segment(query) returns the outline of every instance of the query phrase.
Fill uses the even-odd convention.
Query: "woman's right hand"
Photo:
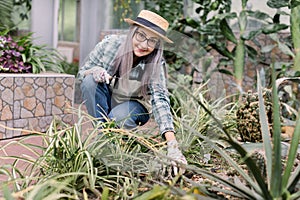
[[[104,68],[100,67],[96,66],[98,67],[94,67],[86,71],[85,75],[92,74],[94,79],[96,82],[109,84],[109,82],[111,78],[111,77]]]

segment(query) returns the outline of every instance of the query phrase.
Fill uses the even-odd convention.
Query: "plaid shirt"
[[[165,67],[165,62],[163,61],[161,65],[160,75],[158,81],[151,81],[148,87],[149,91],[152,110],[155,120],[159,126],[161,134],[163,134],[168,131],[174,131],[173,119],[172,115],[170,111],[170,105],[167,87],[166,88]],[[96,66],[100,66],[110,72],[112,67],[112,63],[121,44],[125,40],[125,36],[109,35],[104,38],[101,42],[99,42],[89,55],[87,60],[81,68],[78,73],[78,79],[81,80],[84,78],[84,71]],[[142,60],[138,66],[144,70],[145,64]]]

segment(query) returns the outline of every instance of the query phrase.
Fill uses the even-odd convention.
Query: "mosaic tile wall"
[[[28,133],[26,130],[32,130],[41,132],[45,132],[55,116],[63,121],[70,124],[73,120],[72,114],[68,113],[66,109],[69,106],[73,106],[74,93],[75,87],[75,77],[72,75],[64,74],[42,73],[40,74],[0,74],[0,139],[5,138],[10,138]]]

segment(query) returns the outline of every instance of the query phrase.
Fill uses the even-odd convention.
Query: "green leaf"
[[[267,180],[268,181],[269,186],[271,182],[272,170],[272,148],[270,134],[269,128],[268,119],[266,112],[265,105],[263,98],[262,91],[260,74],[257,70],[257,83],[258,87],[259,107],[259,116],[261,128],[263,142],[266,159]]]
[[[240,14],[240,15],[238,19],[240,30],[242,33],[244,32],[247,26],[247,13],[246,11],[242,11]]]
[[[265,21],[268,19],[272,20],[272,17],[266,13],[264,12],[262,12],[258,10],[254,11],[250,11],[246,12],[249,14],[247,15],[258,20]]]
[[[38,67],[37,67],[35,63],[31,63],[32,67],[32,73],[34,73],[35,74],[40,72]]]
[[[242,0],[242,8],[245,9],[247,5],[248,0]]]
[[[251,172],[255,178],[261,190],[264,199],[271,199],[271,196],[268,190],[268,186],[264,181],[261,175],[260,171],[256,165],[252,158],[250,158],[248,154],[242,146],[241,146],[237,143],[233,141],[228,140],[228,141],[232,146],[242,157],[247,166],[249,171],[251,171]]]
[[[234,75],[231,71],[224,69],[218,69],[218,72],[228,75],[234,76],[232,75]]]
[[[103,189],[102,196],[102,200],[109,200],[109,188],[108,187],[104,187]]]
[[[279,31],[287,29],[289,26],[285,24],[269,24],[271,25],[267,25],[262,28],[262,32],[265,34],[277,33]]]
[[[290,68],[292,66],[292,62],[275,62],[274,65],[275,70],[278,70],[279,71],[283,69],[284,68]]]
[[[300,1],[298,0],[291,0],[291,9],[296,8],[294,7],[300,6]]]
[[[41,58],[33,57],[32,59],[36,64],[38,66],[35,66],[39,68],[39,72],[43,72],[46,71],[45,66],[40,59]]]
[[[289,0],[268,0],[267,3],[268,6],[272,8],[277,8],[288,7],[289,5]]]
[[[287,163],[283,176],[282,185],[283,188],[286,188],[289,180],[290,179],[290,175],[293,168],[295,159],[297,155],[298,145],[299,147],[300,135],[300,111],[298,114],[298,118],[294,132],[292,137],[290,146],[289,151]]]
[[[22,60],[24,63],[27,62],[26,57],[27,56],[23,53],[20,55],[22,56]]]
[[[283,53],[292,57],[293,58],[295,58],[295,55],[291,49],[285,44],[281,42],[278,42],[278,47]]]
[[[289,191],[296,191],[296,188],[298,184],[300,177],[300,165],[298,165],[298,166],[294,171],[289,178],[289,181],[287,189]],[[299,199],[300,197],[300,191],[297,192],[293,194],[291,194],[291,199]],[[283,178],[284,180],[284,177]]]
[[[247,45],[245,45],[245,48],[247,53],[249,57],[253,60],[257,59],[257,54],[258,56],[257,52],[258,51],[251,46]]]
[[[223,35],[230,41],[236,44],[237,44],[237,41],[235,36],[232,30],[229,26],[226,19],[222,19],[220,23],[220,28],[222,32]]]
[[[259,29],[257,30],[256,30],[248,32],[248,31],[243,33],[241,36],[242,39],[245,40],[252,40],[253,38],[263,32]]]
[[[272,112],[273,110],[273,136],[272,134],[273,140],[273,163],[272,167],[271,186],[271,193],[274,198],[279,198],[282,192],[282,178],[281,173],[282,169],[281,156],[281,129],[280,112],[278,94],[277,95],[276,78],[274,64],[272,64],[272,99],[273,107]]]
[[[198,27],[200,23],[195,20],[192,18],[191,17],[187,17],[186,20],[186,24],[194,28],[197,28]]]

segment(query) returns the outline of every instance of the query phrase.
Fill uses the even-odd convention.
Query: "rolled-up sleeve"
[[[167,82],[165,74],[166,72],[164,65],[164,61],[161,66],[161,68],[158,79],[154,80],[152,78],[149,88],[151,96],[152,111],[155,119],[159,127],[161,135],[168,131],[172,131],[175,132],[174,127],[173,121],[173,117],[170,109],[171,109],[170,105],[169,94],[167,88]]]

